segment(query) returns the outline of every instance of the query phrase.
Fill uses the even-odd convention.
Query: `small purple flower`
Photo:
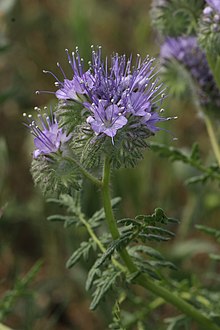
[[[112,138],[116,135],[118,129],[119,129],[126,125],[128,121],[125,116],[122,115],[120,108],[116,105],[114,104],[105,106],[106,101],[100,101],[98,106],[97,108],[94,104],[91,108],[92,113],[93,111],[93,116],[89,116],[87,119],[87,123],[89,123],[96,134],[103,133]]]
[[[183,37],[173,38],[169,37],[171,38],[167,38],[161,49],[160,56],[161,54],[162,63],[166,65],[166,61],[175,60],[184,66],[190,73],[196,85],[199,98],[200,105],[206,106],[213,103],[217,106],[220,106],[220,92],[217,87],[213,76],[209,68],[205,53],[201,49],[198,45],[196,37]]]
[[[45,114],[46,116],[40,114],[40,108],[35,108],[38,112],[38,118],[39,118],[38,122],[32,119],[32,115],[26,115],[26,113],[23,114],[24,117],[27,117],[28,124],[25,124],[30,130],[34,137],[34,143],[36,148],[33,153],[33,157],[36,158],[41,155],[48,155],[62,149],[63,144],[71,138],[64,133],[63,133],[62,129],[58,127],[57,119],[53,115],[49,116]]]
[[[62,87],[58,90],[57,90],[55,94],[58,99],[67,99],[78,100],[80,94],[85,94],[86,92],[86,88],[91,88],[93,84],[93,81],[91,76],[89,72],[86,72],[81,78],[77,76],[74,76],[72,80],[66,79],[65,78],[63,83],[59,82],[58,81],[56,85]]]

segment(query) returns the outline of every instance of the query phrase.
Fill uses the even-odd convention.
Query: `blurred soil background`
[[[89,312],[90,293],[85,293],[84,285],[88,268],[94,259],[80,264],[72,270],[66,270],[65,263],[86,233],[75,228],[65,229],[58,223],[50,223],[45,219],[59,210],[50,204],[46,203],[41,193],[33,184],[29,170],[32,157],[33,144],[31,136],[22,123],[22,112],[32,113],[35,106],[42,107],[56,102],[55,96],[48,94],[35,95],[36,90],[44,90],[55,91],[54,80],[50,75],[43,74],[42,70],[47,69],[60,74],[56,64],[59,60],[70,79],[72,73],[66,58],[65,49],[73,50],[77,45],[85,59],[89,61],[91,44],[102,45],[104,55],[109,55],[113,52],[158,56],[160,41],[151,25],[149,14],[150,1],[144,0],[0,0],[0,169],[0,297],[4,296],[8,290],[13,289],[17,280],[23,277],[38,260],[42,260],[43,264],[28,289],[15,303],[3,321],[13,329],[26,330],[67,330],[71,329],[84,330],[104,330],[111,319],[111,298],[95,312]],[[163,208],[169,216],[182,220],[176,231],[176,239],[161,246],[164,253],[181,267],[182,271],[174,274],[180,281],[183,277],[190,278],[193,272],[204,284],[220,280],[213,278],[215,267],[206,256],[206,252],[215,251],[216,247],[214,241],[194,229],[196,222],[219,228],[219,197],[218,186],[213,184],[186,186],[184,180],[197,173],[191,167],[176,163],[172,163],[147,149],[145,156],[136,169],[118,170],[115,174],[112,190],[114,196],[122,196],[122,201],[117,212],[119,216],[133,216],[137,214],[150,213],[158,206]],[[198,141],[204,162],[209,164],[213,159],[205,127],[189,100],[178,102],[169,97],[164,105],[167,115],[178,116],[177,121],[171,121],[163,127],[173,134],[162,131],[153,140],[189,150],[194,142]],[[94,192],[94,188],[87,184],[84,193],[84,211],[90,216],[100,205],[100,197],[98,192]],[[151,318],[153,323],[170,314],[170,309],[163,308]],[[177,137],[178,141],[173,141],[173,136]]]

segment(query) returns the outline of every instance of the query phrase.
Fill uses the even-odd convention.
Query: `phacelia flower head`
[[[49,155],[63,149],[63,145],[71,138],[65,134],[62,129],[58,127],[57,121],[55,117],[52,113],[49,115],[45,113],[41,115],[40,108],[36,108],[34,109],[38,111],[38,121],[33,120],[32,115],[28,115],[25,113],[22,115],[27,118],[27,124],[25,124],[30,130],[34,137],[34,143],[36,148],[33,153],[33,157],[36,158],[42,155]]]
[[[218,0],[206,0],[206,5],[203,11],[201,18],[199,22],[198,36],[200,45],[205,51],[209,52],[213,55],[220,55],[220,1]]]
[[[72,77],[68,78],[58,63],[64,79],[59,79],[52,73],[48,71],[56,80],[55,85],[58,89],[54,93],[59,100],[59,104],[56,113],[58,117],[62,119],[62,127],[67,129],[72,135],[75,149],[79,140],[82,147],[82,158],[85,158],[90,154],[94,153],[93,146],[105,153],[119,154],[122,159],[129,158],[133,149],[137,159],[141,157],[142,152],[138,151],[139,149],[147,146],[145,139],[159,130],[158,123],[170,119],[162,116],[161,104],[165,96],[164,92],[166,87],[159,81],[158,72],[154,65],[155,59],[148,57],[142,59],[139,54],[133,59],[131,55],[128,59],[125,55],[113,54],[110,58],[102,59],[101,47],[94,48],[92,45],[92,52],[91,61],[86,65],[81,57],[77,48],[71,55],[66,49],[67,56],[72,72]],[[90,142],[83,147],[85,135]],[[84,157],[85,151],[88,151],[86,156]]]
[[[67,50],[68,60],[73,72],[72,79],[67,79],[61,67],[64,77],[64,81],[60,81],[56,76],[52,74],[56,79],[55,84],[59,89],[54,93],[59,100],[74,101],[81,104],[84,109],[87,116],[86,121],[94,132],[96,136],[101,136],[106,135],[112,138],[116,136],[117,132],[122,129],[125,125],[130,125],[130,119],[133,118],[137,126],[145,126],[152,132],[156,131],[156,124],[161,121],[166,119],[157,115],[157,120],[151,121],[151,116],[155,117],[154,113],[158,108],[157,103],[163,100],[164,96],[164,90],[156,77],[156,73],[153,65],[154,59],[146,58],[142,61],[140,55],[138,55],[134,64],[132,64],[132,58],[126,59],[126,55],[120,56],[117,54],[111,56],[109,63],[107,58],[103,61],[101,55],[101,46],[95,51],[92,47],[92,60],[89,64],[89,68],[85,71],[83,59],[80,57],[77,47],[75,52],[70,55]],[[149,126],[148,121],[152,123]]]
[[[218,108],[220,105],[220,92],[216,84],[212,74],[209,68],[205,53],[201,49],[198,44],[196,37],[180,37],[176,38],[167,38],[165,42],[161,48],[161,53],[160,53],[163,65],[166,67],[167,63],[168,63],[174,60],[184,67],[190,74],[197,91],[198,95],[198,99],[201,105],[208,108]]]

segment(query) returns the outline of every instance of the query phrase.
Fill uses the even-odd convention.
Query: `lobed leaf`
[[[90,309],[93,310],[97,307],[100,302],[105,296],[108,291],[115,285],[117,278],[121,275],[121,271],[117,270],[110,265],[109,266],[104,272],[102,272],[100,277],[94,281],[94,285],[96,286],[95,290],[92,295],[93,297],[92,301],[90,305]]]
[[[66,264],[67,269],[68,268],[72,268],[79,260],[82,256],[85,259],[87,259],[91,248],[94,247],[93,241],[90,237],[89,241],[85,242],[84,240],[80,245],[80,246],[72,255],[68,260]]]

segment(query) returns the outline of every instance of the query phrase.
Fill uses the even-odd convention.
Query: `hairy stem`
[[[214,130],[211,119],[206,115],[204,115],[204,118],[208,133],[212,147],[214,153],[219,166],[220,166],[220,151],[219,146]]]
[[[190,304],[183,300],[178,296],[174,293],[170,291],[144,274],[140,274],[136,279],[136,283],[155,294],[174,306],[182,312],[197,322],[205,330],[220,330],[220,328],[212,322],[212,321],[202,314]],[[107,223],[113,239],[115,240],[119,238],[120,234],[115,220],[111,204],[110,192],[109,188],[110,180],[110,161],[108,157],[105,160],[103,171],[103,177],[102,194],[104,207],[106,218]],[[121,257],[124,262],[130,273],[138,273],[138,269],[132,260],[126,249],[125,248],[119,252]]]

